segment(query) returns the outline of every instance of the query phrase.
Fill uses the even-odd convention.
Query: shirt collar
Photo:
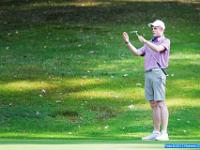
[[[154,42],[158,42],[165,38],[164,35],[163,36],[157,37],[153,37],[151,41]]]

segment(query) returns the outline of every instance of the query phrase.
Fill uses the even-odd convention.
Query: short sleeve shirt
[[[169,61],[170,47],[170,41],[169,39],[162,36],[163,37],[154,38],[150,41],[153,43],[157,45],[161,45],[165,47],[165,50],[160,52],[157,52],[148,47],[145,43],[144,46],[138,49],[138,53],[142,56],[144,56],[144,68],[145,70],[149,70],[155,68],[159,68],[159,66],[157,64],[158,61],[162,68],[167,68],[168,66]]]

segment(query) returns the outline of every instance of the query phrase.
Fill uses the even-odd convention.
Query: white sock
[[[160,131],[156,130],[153,130],[153,133],[156,134],[160,134]]]
[[[167,134],[167,131],[166,130],[162,130],[161,133],[163,134]]]

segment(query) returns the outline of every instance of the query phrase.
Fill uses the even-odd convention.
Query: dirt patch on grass
[[[57,111],[50,114],[48,115],[54,118],[59,117],[65,117],[72,122],[76,122],[78,120],[79,116],[78,112],[74,111],[67,110],[63,111]]]

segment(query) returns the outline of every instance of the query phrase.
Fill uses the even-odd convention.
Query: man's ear
[[[164,32],[164,29],[161,27],[159,27],[160,31]]]

